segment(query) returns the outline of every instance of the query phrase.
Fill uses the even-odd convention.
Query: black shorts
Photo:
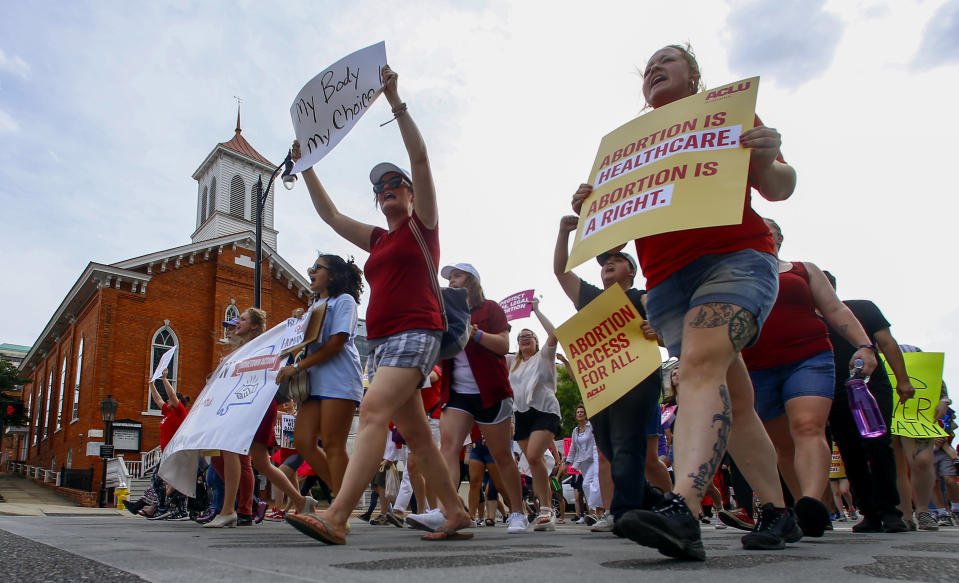
[[[551,432],[554,437],[561,433],[561,420],[559,416],[551,413],[546,413],[530,408],[529,410],[515,413],[515,430],[513,439],[516,441],[528,440],[532,432],[540,430],[546,430]]]
[[[509,418],[512,413],[512,398],[505,399],[489,407],[483,407],[481,396],[477,394],[462,394],[451,390],[448,402],[443,409],[451,408],[465,412],[473,416],[475,422],[479,424],[497,424]]]

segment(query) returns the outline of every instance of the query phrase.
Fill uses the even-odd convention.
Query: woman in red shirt
[[[312,168],[302,172],[318,215],[341,236],[371,254],[364,268],[371,294],[367,312],[367,337],[372,349],[368,366],[371,383],[361,403],[355,446],[338,495],[325,513],[289,516],[285,519],[300,531],[327,544],[345,544],[346,521],[379,467],[389,421],[393,421],[421,462],[420,469],[437,494],[446,521],[424,539],[436,540],[472,537],[456,532],[472,524],[467,513],[463,510],[432,436],[418,391],[436,363],[444,326],[438,303],[436,274],[439,259],[438,216],[434,184],[424,140],[398,94],[396,74],[387,66],[382,69],[383,92],[392,108],[410,159],[412,175],[394,164],[380,163],[369,173],[376,201],[387,222],[388,230],[362,223],[340,213]],[[428,248],[433,261],[427,262],[418,240]],[[294,143],[293,156],[299,158],[299,143]]]
[[[704,561],[705,557],[697,518],[701,501],[728,447],[766,508],[756,530],[743,538],[745,548],[784,548],[785,539],[797,540],[801,535],[784,503],[775,464],[775,451],[753,407],[751,384],[739,351],[755,339],[776,297],[776,271],[771,238],[760,217],[751,209],[749,192],[745,193],[742,224],[686,230],[636,239],[637,256],[648,285],[647,308],[650,325],[659,333],[672,356],[682,357],[680,406],[674,436],[676,482],[673,490],[655,510],[631,510],[616,523],[617,530],[642,545],[654,547],[669,556]],[[643,74],[643,94],[649,107],[658,108],[698,93],[703,87],[698,63],[688,48],[670,44],[651,55]],[[740,146],[750,149],[749,184],[770,201],[786,200],[795,188],[795,171],[780,158],[781,135],[774,129],[757,124],[741,133]],[[582,184],[573,197],[573,210],[578,212],[592,188]]]
[[[820,269],[812,263],[784,261],[778,257],[783,238],[779,225],[771,219],[764,219],[774,240],[779,274],[779,293],[758,342],[742,352],[755,392],[755,406],[777,451],[779,467],[788,486],[798,499],[795,506],[799,524],[806,536],[820,537],[830,522],[828,509],[819,499],[828,482],[830,451],[825,432],[835,387],[833,350],[825,320],[853,345],[859,347],[851,360],[862,359],[872,370],[877,364],[869,337],[856,317],[840,300]]]

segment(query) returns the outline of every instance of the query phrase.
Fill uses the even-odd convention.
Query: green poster
[[[934,417],[936,407],[940,399],[944,357],[944,353],[920,352],[903,353],[903,355],[910,382],[915,389],[915,396],[904,403],[898,400],[898,394],[894,398],[896,402],[892,421],[891,434],[914,438],[923,438],[946,437],[945,432]],[[882,359],[890,378],[890,382],[895,386],[895,376],[887,362]]]

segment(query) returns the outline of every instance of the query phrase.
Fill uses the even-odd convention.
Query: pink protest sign
[[[530,289],[509,296],[500,302],[500,304],[506,315],[507,321],[529,317],[532,307],[531,302],[534,296],[534,290]]]
[[[563,438],[564,448],[564,458],[568,456],[572,441],[572,437]],[[567,466],[565,472],[569,475],[578,475],[581,473],[569,466]]]

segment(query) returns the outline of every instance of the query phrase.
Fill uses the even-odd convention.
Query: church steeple
[[[258,177],[268,177],[275,167],[273,163],[257,152],[242,135],[240,101],[237,97],[237,113],[235,133],[230,140],[218,144],[208,155],[192,177],[199,182],[196,219],[196,228],[191,238],[196,242],[239,232],[255,230],[255,213],[254,190]],[[264,242],[275,250],[277,233],[274,229],[273,212],[274,184],[268,194],[264,211]]]

